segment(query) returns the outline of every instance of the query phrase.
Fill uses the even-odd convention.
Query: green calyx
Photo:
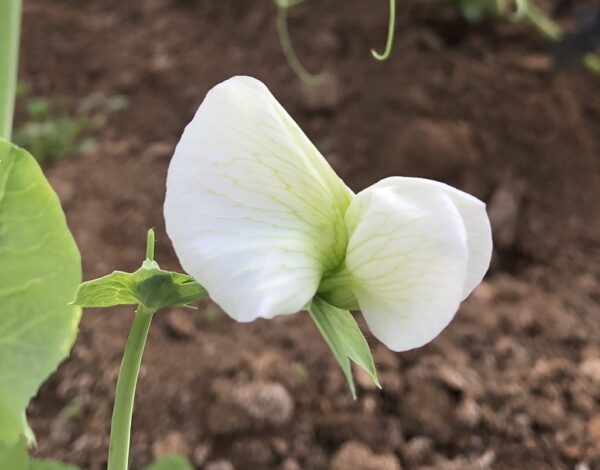
[[[356,388],[353,380],[351,363],[364,370],[376,386],[381,388],[377,375],[375,365],[367,342],[351,313],[346,310],[335,307],[317,296],[313,300],[308,308],[309,314],[341,369],[353,398],[357,397]]]
[[[328,303],[338,308],[349,310],[359,310],[358,302],[352,288],[353,284],[353,279],[351,275],[346,269],[344,265],[334,272],[323,277],[317,291],[317,295]]]

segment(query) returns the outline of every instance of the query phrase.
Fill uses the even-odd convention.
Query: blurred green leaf
[[[458,0],[459,9],[464,19],[471,23],[478,23],[497,16],[499,12],[498,4],[498,0]]]
[[[366,371],[376,385],[380,388],[373,359],[367,342],[353,317],[349,311],[340,309],[331,305],[318,297],[314,297],[309,309],[310,315],[333,354],[340,367],[347,382],[353,397],[356,398],[356,391],[352,375],[350,360]]]
[[[27,445],[25,439],[20,439],[11,445],[3,444],[0,440],[0,469],[13,470],[29,470],[29,460],[27,452]]]
[[[41,460],[35,459],[31,459],[29,466],[29,470],[79,470],[77,467],[54,460],[46,459]]]
[[[34,120],[42,120],[46,118],[50,115],[52,108],[50,101],[44,98],[31,98],[27,103],[27,111],[30,118]]]
[[[70,101],[65,98],[28,97],[25,106],[29,120],[15,130],[13,139],[15,143],[31,152],[37,160],[43,163],[54,163],[66,158],[79,154],[95,150],[98,146],[96,141],[89,133],[106,125],[109,116],[113,113],[122,109],[128,105],[128,100],[122,95],[107,96],[99,92],[90,94],[80,100],[74,112]]]
[[[24,418],[27,405],[42,383],[68,354],[75,338],[81,312],[79,307],[68,305],[76,290],[81,278],[81,266],[79,253],[65,220],[58,198],[49,185],[35,159],[24,150],[0,138],[0,439],[9,444],[16,443],[21,436],[32,436]]]

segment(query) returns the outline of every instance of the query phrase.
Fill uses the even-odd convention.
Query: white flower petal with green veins
[[[349,237],[346,261],[346,268],[352,278],[352,288],[368,325],[374,335],[391,349],[398,351],[411,349],[427,343],[440,333],[453,317],[463,297],[467,278],[471,276],[469,252],[479,253],[479,249],[471,248],[469,235],[472,230],[481,231],[472,222],[464,223],[463,212],[455,202],[463,194],[444,185],[426,180],[396,177],[386,179],[362,191],[355,197],[346,214]]]
[[[382,180],[371,187],[380,187],[401,185],[407,189],[411,187],[419,189],[423,188],[435,192],[442,191],[449,196],[461,215],[466,230],[468,249],[468,261],[466,278],[463,288],[463,301],[482,280],[489,267],[493,249],[491,227],[484,203],[473,196],[443,183],[428,179],[401,177],[393,177]]]
[[[342,264],[347,238],[343,215],[353,195],[297,125],[261,82],[249,77],[235,77],[214,87],[208,94],[180,140],[169,168],[164,212],[167,230],[183,268],[208,290],[210,296],[230,315],[238,321],[250,321],[258,317],[270,318],[279,314],[293,313],[303,308],[313,297],[323,274]]]

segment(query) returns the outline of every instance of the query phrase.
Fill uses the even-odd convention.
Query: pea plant
[[[162,270],[154,257],[154,231],[148,230],[145,259],[134,273],[117,271],[100,278],[81,283],[80,255],[59,202],[32,155],[10,142],[15,89],[20,1],[9,0],[0,5],[0,196],[0,469],[73,469],[60,463],[30,458],[26,449],[35,441],[26,419],[26,407],[42,383],[68,354],[75,339],[82,309],[129,305],[136,306],[118,377],[110,433],[108,470],[128,469],[131,425],[137,379],[148,332],[155,314],[165,308],[189,306],[201,299],[211,298],[234,320],[244,322],[307,311],[338,363],[352,395],[356,396],[351,363],[363,369],[379,387],[376,370],[367,341],[350,311],[360,309],[372,334],[394,352],[420,347],[435,338],[452,319],[461,303],[479,283],[489,267],[492,249],[491,230],[484,203],[450,186],[423,178],[389,177],[356,194],[344,183],[264,84],[251,77],[235,76],[210,90],[182,136],[168,169],[164,214],[167,231],[186,274]],[[153,463],[149,469],[185,469],[191,466],[177,456]]]
[[[521,21],[527,22],[542,35],[553,43],[555,68],[559,69],[568,64],[582,60],[585,66],[593,72],[600,73],[600,56],[593,51],[600,46],[600,8],[589,9],[578,20],[574,32],[564,32],[560,25],[547,15],[530,0],[452,0],[465,20],[472,24],[479,24],[491,21],[507,20],[516,22]],[[299,79],[308,84],[315,85],[321,82],[324,76],[322,73],[316,74],[310,72],[303,66],[294,49],[288,28],[288,10],[306,0],[274,0],[277,7],[277,27],[281,48],[287,63]],[[390,56],[394,38],[396,10],[396,0],[389,0],[389,16],[387,37],[384,51],[380,53],[371,48],[372,57],[383,62]],[[564,3],[573,1],[571,0],[558,0]]]

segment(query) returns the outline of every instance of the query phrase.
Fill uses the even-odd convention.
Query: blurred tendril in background
[[[528,0],[456,0],[456,5],[462,17],[470,24],[478,24],[505,19],[515,22],[527,21],[541,34],[553,43],[552,52],[555,71],[560,71],[580,61],[590,70],[600,74],[600,56],[595,52],[600,46],[600,7],[583,9],[578,15],[575,26],[572,31],[565,33],[561,27],[554,19]],[[282,51],[289,66],[300,80],[310,85],[316,85],[323,81],[324,73],[313,73],[305,68],[294,49],[288,26],[288,10],[306,0],[274,0],[277,7],[277,30]],[[371,53],[376,60],[384,61],[389,58],[393,45],[396,22],[396,0],[389,0],[389,17],[387,37],[384,50],[380,53],[372,48]],[[554,16],[558,16],[573,8],[573,0],[557,0],[554,10]]]
[[[273,0],[277,6],[277,30],[282,51],[289,66],[300,80],[311,85],[315,85],[321,82],[324,77],[323,73],[314,74],[309,71],[303,66],[296,53],[293,46],[288,27],[288,9],[299,4],[306,0]],[[376,60],[383,61],[388,59],[391,53],[394,36],[396,11],[396,0],[389,0],[389,18],[387,38],[384,50],[381,54],[374,49],[371,49],[371,53]]]

